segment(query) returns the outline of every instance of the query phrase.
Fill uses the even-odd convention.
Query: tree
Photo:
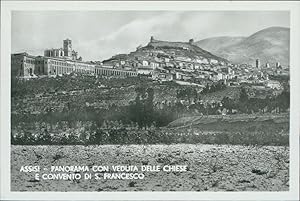
[[[245,88],[242,88],[240,92],[239,101],[240,102],[244,103],[248,101],[249,98],[247,92]]]
[[[242,88],[240,92],[239,101],[238,99],[239,103],[238,101],[238,107],[239,111],[241,111],[243,113],[247,113],[248,111],[248,102],[249,98],[247,92],[245,88]]]
[[[136,88],[136,96],[135,100],[129,107],[129,112],[130,120],[134,122],[137,122],[140,128],[146,128],[146,126],[150,126],[153,122],[155,117],[154,116],[153,100],[154,98],[154,90],[151,88],[147,88],[144,86],[140,86]]]
[[[290,92],[285,90],[275,98],[276,104],[277,108],[278,106],[279,112],[283,112],[287,110],[289,108],[290,104]]]
[[[224,109],[225,108],[229,110],[229,113],[232,113],[232,111],[235,107],[234,99],[233,101],[232,99],[228,97],[224,97],[221,102]]]

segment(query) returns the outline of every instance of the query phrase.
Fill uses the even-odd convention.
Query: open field
[[[219,126],[221,128],[216,128],[216,126],[222,124],[226,124],[231,125],[230,130],[234,129],[235,126],[237,130],[239,128],[241,129],[243,123],[247,123],[251,126],[257,125],[260,124],[272,123],[272,127],[276,127],[280,124],[285,125],[284,129],[288,129],[289,119],[289,114],[287,113],[275,114],[267,113],[265,114],[246,114],[224,115],[202,115],[187,117],[180,118],[174,121],[169,124],[169,127],[186,127],[190,126],[197,127],[198,125],[202,127],[205,125],[211,125],[213,126],[206,126],[207,128],[208,129],[221,130],[225,129],[223,125]],[[240,123],[237,125],[232,125],[235,123]]]
[[[281,146],[249,146],[186,144],[173,144],[171,145],[95,145],[83,146],[79,145],[73,146],[28,146],[12,145],[11,156],[11,187],[12,191],[289,191],[289,148]],[[188,172],[145,172],[145,178],[142,180],[103,180],[42,180],[38,181],[34,179],[34,173],[20,173],[20,167],[23,165],[38,165],[42,168],[57,165],[86,165],[90,167],[97,165],[134,165],[138,166],[145,165],[188,165]]]

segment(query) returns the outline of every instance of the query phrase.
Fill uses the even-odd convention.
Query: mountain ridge
[[[225,36],[208,38],[195,42],[198,46],[207,50],[216,55],[224,58],[234,63],[245,63],[254,64],[256,59],[260,59],[262,64],[269,63],[273,65],[277,62],[279,62],[287,67],[289,64],[289,39],[290,29],[286,27],[269,27],[254,33],[247,37],[235,37]],[[232,40],[231,42],[227,40],[229,39]]]
[[[224,47],[226,47],[237,43],[246,38],[247,37],[237,36],[222,36],[218,37],[213,37],[201,40],[194,43],[200,47],[201,47],[201,45],[205,47],[205,49],[209,49],[211,51],[216,51]],[[213,41],[213,44],[211,44],[211,41]],[[214,45],[217,44],[219,45]]]

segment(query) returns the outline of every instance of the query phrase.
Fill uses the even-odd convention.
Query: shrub
[[[115,126],[111,127],[109,123],[105,123],[105,126],[97,126],[96,123],[90,122],[79,122],[73,123],[61,122],[53,125],[48,125],[44,123],[42,127],[34,125],[22,124],[12,129],[11,138],[11,143],[21,145],[71,145],[76,144],[87,145],[110,144],[163,144],[182,143],[195,144],[199,143],[206,144],[220,144],[243,145],[274,145],[289,146],[289,136],[285,132],[263,131],[252,131],[218,132],[206,133],[197,131],[164,129],[148,127],[143,129],[141,129],[131,124],[127,125]]]

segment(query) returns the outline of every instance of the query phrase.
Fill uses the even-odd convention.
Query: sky
[[[290,27],[290,23],[289,12],[285,11],[13,11],[12,16],[12,20],[11,37],[12,53],[25,52],[34,55],[43,55],[44,49],[55,48],[61,48],[64,39],[68,38],[72,40],[73,49],[82,57],[84,61],[101,61],[117,54],[135,51],[139,45],[146,45],[149,41],[151,36],[158,40],[177,41],[187,41],[192,38],[196,41],[211,37],[224,36],[248,36],[262,29],[274,26],[286,27]]]

